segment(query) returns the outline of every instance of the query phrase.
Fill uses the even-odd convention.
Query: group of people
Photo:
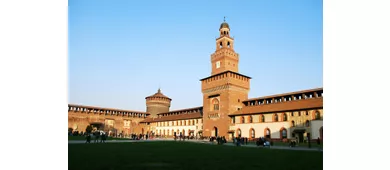
[[[137,140],[146,139],[146,141],[149,137],[149,135],[147,134],[137,134],[139,135],[135,134],[130,134],[130,139],[133,140]]]
[[[272,141],[267,140],[263,137],[261,137],[257,139],[256,144],[258,146],[269,147],[273,145],[273,141],[271,140]]]
[[[248,138],[242,137],[235,137],[233,140],[233,144],[236,144],[236,146],[240,146],[244,144],[247,145],[248,143]]]
[[[224,136],[222,137],[219,136],[215,138],[216,137],[214,137],[217,142],[218,145],[226,143],[227,141]]]
[[[185,138],[184,136],[183,138],[183,136],[180,132],[179,136],[176,135],[176,133],[174,133],[174,140],[176,141],[178,137],[179,139],[179,141],[183,140],[184,142]]]
[[[107,133],[102,132],[98,131],[95,131],[95,132],[88,134],[87,133],[86,139],[86,143],[90,143],[93,136],[94,138],[94,143],[99,143],[99,137],[100,139],[100,143],[105,143],[105,142],[108,137]]]

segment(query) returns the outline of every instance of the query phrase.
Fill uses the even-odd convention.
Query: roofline
[[[217,40],[221,39],[225,37],[229,38],[233,40],[234,40],[234,38],[229,36],[228,36],[225,35],[221,36],[215,39]]]
[[[141,113],[149,115],[151,114],[149,113],[141,111],[129,110],[120,109],[110,108],[109,108],[94,106],[84,105],[72,104],[68,104],[68,106],[75,107],[83,107],[88,108],[99,109],[106,110],[119,111],[132,112],[137,113]]]
[[[284,112],[299,111],[308,110],[319,109],[323,109],[323,106],[319,107],[314,107],[299,109],[287,109],[275,111],[260,112],[252,113],[245,113],[241,112],[233,113],[228,115],[229,117],[234,116],[242,116],[249,115],[264,114],[268,114],[275,113]]]
[[[291,95],[303,93],[313,92],[323,90],[323,87],[319,87],[321,88],[316,88],[304,90],[297,91],[285,93],[278,94],[266,96],[254,98],[251,98],[243,101],[241,102],[246,102],[255,100],[268,99],[266,98],[282,97],[287,95]]]
[[[199,109],[203,109],[203,106],[199,106],[199,107],[188,108],[184,109],[175,110],[167,112],[159,113],[157,115],[165,114],[169,113],[178,112],[192,110]]]
[[[249,79],[253,79],[250,77],[239,73],[232,71],[228,70],[217,74],[212,75],[202,79],[199,80],[202,81],[209,78],[220,75],[227,73],[232,73],[237,74],[241,76],[245,77]]]
[[[168,97],[158,96],[150,95],[152,96],[148,96],[144,98],[147,99],[153,97],[159,97],[168,99],[172,101],[172,99]]]
[[[173,116],[169,116],[157,118],[150,118],[149,120],[143,119],[145,120],[140,121],[140,123],[150,123],[157,122],[170,121],[181,120],[196,119],[203,118],[203,116],[201,115],[194,117],[189,118],[187,117],[178,117],[180,118],[174,117],[178,115],[171,115]],[[196,113],[192,113],[188,115],[194,114],[198,114]],[[165,120],[160,120],[162,119],[167,119]]]

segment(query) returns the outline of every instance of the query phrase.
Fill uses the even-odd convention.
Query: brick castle
[[[248,99],[251,77],[239,73],[239,54],[234,51],[234,40],[230,35],[230,26],[224,21],[220,26],[219,32],[220,36],[216,40],[216,51],[212,54],[210,59],[212,68],[211,75],[200,80],[203,97],[203,106],[170,111],[171,99],[162,93],[160,89],[153,95],[146,97],[146,112],[120,109],[70,104],[68,106],[68,126],[76,131],[84,131],[88,125],[104,130],[110,134],[120,134],[126,136],[133,134],[144,134],[171,137],[175,134],[179,135],[204,137],[225,136],[227,140],[239,136],[251,139],[261,137],[279,140],[293,138],[303,141],[308,137],[312,139],[323,138],[322,132],[323,116],[323,88],[318,88]]]

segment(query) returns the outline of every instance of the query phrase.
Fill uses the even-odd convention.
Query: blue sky
[[[224,16],[231,29],[230,33],[235,39],[234,47],[236,52],[240,54],[239,73],[252,77],[249,98],[314,88],[323,87],[323,48],[322,1],[310,0],[293,1],[289,0],[223,1],[216,0],[178,1],[149,0],[141,1],[115,0],[69,0],[69,43],[69,74],[68,103],[134,110],[146,111],[145,97],[154,94],[160,86],[163,93],[173,99],[171,110],[193,107],[202,106],[201,79],[211,75],[210,55],[215,51],[215,38],[219,36],[218,30]]]

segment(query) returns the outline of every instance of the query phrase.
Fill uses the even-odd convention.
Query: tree
[[[91,133],[93,129],[91,125],[88,125],[85,131],[89,134],[90,133]]]

